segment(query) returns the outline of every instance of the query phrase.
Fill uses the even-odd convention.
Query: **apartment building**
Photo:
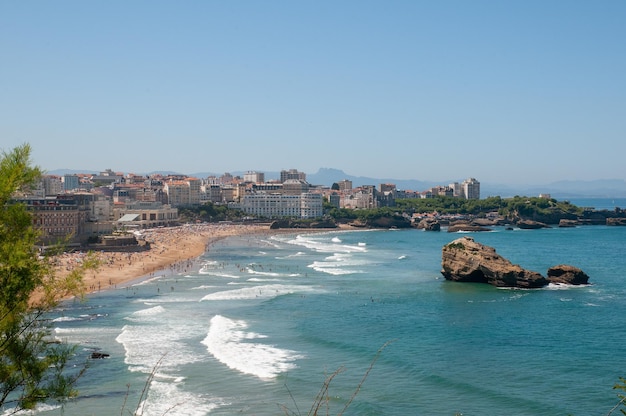
[[[297,180],[306,181],[306,174],[295,169],[290,169],[288,170],[282,170],[280,173],[280,182],[283,183],[287,181],[288,180]]]
[[[264,183],[265,181],[265,174],[261,172],[251,171],[249,171],[244,174],[244,182],[255,183]]]
[[[466,199],[480,199],[480,183],[474,178],[469,178],[462,183],[463,194]]]
[[[222,202],[222,197],[221,186],[216,184],[206,183],[201,185],[200,196],[203,202],[207,201],[215,203],[219,203]]]
[[[123,179],[123,174],[114,172],[110,169],[106,169],[108,170],[103,171],[98,174],[91,177],[91,181],[98,184],[103,185],[110,185],[114,183],[120,183]]]
[[[284,181],[282,185],[283,191],[284,194],[293,195],[298,195],[309,192],[311,186],[306,181],[297,179],[289,179]]]
[[[202,184],[200,179],[195,178],[186,178],[181,180],[177,179],[170,179],[164,183],[163,191],[167,194],[169,204],[174,207],[181,206],[192,206],[199,205],[201,201],[200,193]]]
[[[281,218],[285,217],[306,219],[309,218],[317,218],[323,215],[323,202],[321,194],[311,193],[305,193],[298,195],[290,195],[282,193],[260,193],[256,194],[248,194],[244,196],[239,208],[247,214],[259,217],[268,218]]]
[[[340,204],[342,208],[353,209],[369,209],[378,207],[377,196],[377,191],[375,187],[370,185],[366,185],[354,189],[347,193],[342,194],[342,196]]]
[[[40,243],[44,246],[61,243],[70,244],[79,244],[86,240],[83,230],[86,222],[89,216],[89,210],[72,198],[67,198],[47,197],[41,198],[29,197],[19,199],[17,202],[26,204],[28,209],[33,213],[33,225],[41,232]]]
[[[353,187],[353,182],[350,180],[345,179],[338,182],[337,183],[340,191],[350,191]]]
[[[63,182],[60,176],[52,175],[44,175],[41,179],[41,185],[43,189],[43,196],[55,196],[63,192]]]
[[[75,189],[79,189],[80,185],[80,179],[78,175],[74,174],[67,174],[65,175],[64,175],[62,180],[63,184],[63,191],[67,192],[75,190]]]

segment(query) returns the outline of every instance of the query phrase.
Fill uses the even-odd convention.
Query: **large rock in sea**
[[[453,223],[448,226],[448,233],[459,232],[481,232],[494,231],[490,228],[474,224],[466,221],[458,221]]]
[[[463,282],[472,282],[487,283],[498,287],[531,288],[540,288],[551,283],[559,284],[580,285],[588,284],[589,276],[578,268],[564,264],[552,267],[547,271],[548,279],[538,273],[524,269],[518,265],[513,264],[508,260],[497,254],[495,248],[478,243],[472,238],[466,236],[455,240],[443,247],[442,252],[442,275],[448,280]]]
[[[580,269],[573,266],[567,265],[558,265],[549,268],[547,272],[548,279],[550,283],[561,284],[580,285],[584,285],[588,284],[589,276]]]
[[[521,229],[534,229],[547,228],[551,228],[548,224],[541,222],[530,220],[521,220],[516,223],[516,225]]]
[[[455,240],[443,247],[442,254],[442,275],[448,280],[463,282],[472,282],[487,283],[499,287],[532,288],[539,288],[548,284],[548,280],[539,273],[526,270],[497,254],[495,248],[478,243],[472,238],[467,236]]]

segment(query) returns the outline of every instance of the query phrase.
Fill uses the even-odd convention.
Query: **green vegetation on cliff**
[[[411,215],[436,212],[441,215],[469,215],[477,217],[484,217],[488,213],[495,213],[511,221],[526,219],[549,223],[557,223],[562,219],[576,219],[586,216],[585,210],[566,201],[558,201],[554,199],[535,197],[516,196],[511,198],[502,198],[498,196],[475,200],[468,200],[456,197],[437,196],[432,198],[422,199],[397,199],[395,207],[386,207],[366,209],[358,209],[336,208],[325,200],[324,205],[325,217],[338,223],[358,223],[364,226],[395,226],[400,227],[407,222]],[[242,211],[229,208],[225,205],[208,203],[198,207],[180,208],[179,213],[182,222],[202,221],[209,222],[242,220],[246,215]],[[256,218],[262,220],[270,220],[270,218]]]
[[[475,200],[469,200],[453,197],[438,196],[433,198],[423,199],[401,199],[396,201],[397,208],[403,211],[408,211],[418,213],[424,213],[436,211],[441,214],[464,214],[479,215],[494,212],[506,217],[513,217],[518,216],[526,218],[541,217],[549,217],[557,215],[574,216],[579,216],[583,214],[583,209],[571,204],[566,201],[560,202],[554,199],[535,197],[516,196],[512,198],[491,197]]]

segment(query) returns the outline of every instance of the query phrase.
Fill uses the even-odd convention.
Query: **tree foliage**
[[[80,295],[83,289],[82,273],[85,268],[94,268],[97,264],[91,258],[78,268],[63,276],[56,276],[50,257],[42,256],[37,249],[38,231],[33,227],[32,215],[23,204],[15,202],[14,197],[34,185],[41,172],[39,168],[31,166],[30,158],[31,148],[27,143],[7,152],[3,151],[0,160],[0,408],[8,406],[16,410],[34,408],[38,403],[51,399],[62,401],[76,393],[72,387],[80,373],[67,374],[66,365],[72,354],[72,348],[67,345],[50,342],[49,329],[41,318],[44,313],[49,310],[62,298],[69,295]]]
[[[179,208],[179,216],[182,221],[191,222],[196,221],[211,222],[228,221],[239,220],[245,215],[241,210],[235,209],[231,209],[226,205],[215,204],[211,202],[208,202],[200,206],[192,207],[183,207]]]

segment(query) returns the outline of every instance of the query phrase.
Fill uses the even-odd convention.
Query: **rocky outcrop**
[[[364,220],[360,219],[357,219],[349,223],[350,226],[358,228],[376,228],[397,229],[412,228],[411,220],[401,215],[393,215],[384,215],[374,218]]]
[[[472,225],[476,225],[488,227],[491,226],[495,226],[504,225],[506,222],[504,217],[498,216],[500,217],[492,218],[476,218],[471,221]]]
[[[626,226],[626,218],[607,218],[606,221],[606,225],[615,226]]]
[[[549,268],[547,272],[548,280],[552,283],[559,284],[582,285],[588,284],[589,276],[580,269],[573,266],[567,265],[558,265]]]
[[[92,360],[93,359],[100,359],[109,358],[110,356],[110,354],[101,352],[92,352],[90,356]]]
[[[426,231],[440,231],[441,227],[440,223],[437,219],[433,218],[424,218],[418,223],[416,228],[420,229],[424,229]]]
[[[384,215],[379,217],[368,220],[366,225],[369,227],[378,228],[411,228],[411,223],[409,219],[404,217],[400,215]]]
[[[488,231],[492,231],[492,229],[479,225],[474,224],[469,222],[456,222],[448,225],[448,232],[473,232]]]
[[[561,219],[559,222],[558,226],[561,228],[568,228],[575,227],[579,224],[578,220]]]
[[[551,283],[584,284],[588,283],[588,276],[579,269],[566,265],[555,266],[549,270],[549,279],[536,272],[524,269],[497,254],[495,248],[481,244],[466,236],[455,240],[443,247],[442,252],[442,275],[448,280],[463,282],[487,283],[498,287],[529,288],[541,288]]]
[[[516,223],[516,224],[518,228],[523,229],[533,229],[548,228],[552,228],[547,224],[545,223],[532,220],[521,220]]]

